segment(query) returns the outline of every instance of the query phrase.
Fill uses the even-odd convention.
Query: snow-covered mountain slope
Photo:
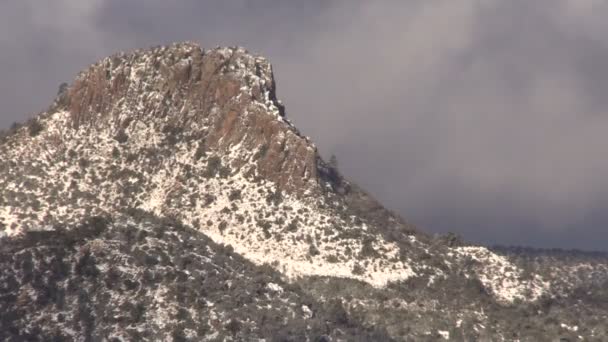
[[[247,341],[277,338],[300,340],[316,340],[327,334],[347,340],[358,338],[372,339],[382,338],[381,332],[368,331],[351,319],[349,324],[340,321],[328,305],[322,305],[296,288],[284,283],[270,267],[257,267],[238,256],[229,248],[216,245],[204,236],[173,222],[142,214],[137,222],[130,218],[118,216],[113,222],[96,217],[66,230],[26,233],[11,244],[0,246],[0,283],[5,284],[0,291],[0,341],[10,340],[21,330],[21,340],[53,341],[86,340],[150,341],[219,340],[231,339]]]
[[[559,273],[533,272],[510,256],[477,246],[467,246],[447,237],[433,238],[418,231],[388,210],[321,160],[313,143],[305,137],[286,119],[283,105],[278,101],[271,66],[264,58],[253,55],[241,48],[218,48],[207,51],[192,43],[180,43],[169,46],[118,54],[102,60],[80,74],[70,86],[62,87],[54,105],[26,124],[13,130],[0,141],[0,235],[4,244],[31,231],[52,231],[58,226],[73,226],[92,216],[114,217],[117,213],[145,213],[179,222],[204,234],[217,243],[231,246],[234,252],[257,265],[269,265],[291,284],[317,279],[359,284],[373,291],[383,291],[408,284],[432,288],[453,280],[465,291],[481,291],[497,306],[510,306],[568,293],[580,285],[580,277],[562,281],[558,292],[553,285]],[[466,311],[482,318],[484,303],[476,303]],[[456,314],[447,321],[455,328],[459,319]]]

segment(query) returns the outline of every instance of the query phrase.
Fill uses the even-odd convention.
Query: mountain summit
[[[575,336],[606,336],[601,323],[589,317],[606,315],[604,286],[608,278],[608,263],[603,255],[497,250],[465,244],[453,235],[432,237],[419,231],[380,204],[319,157],[316,147],[285,118],[285,109],[276,96],[276,86],[269,61],[236,47],[205,50],[191,42],[116,54],[93,65],[60,91],[51,107],[21,127],[15,127],[0,141],[0,262],[4,271],[0,277],[0,339],[56,339],[244,340],[276,338],[280,340],[314,340],[501,339]],[[574,316],[566,310],[577,299],[586,303]]]
[[[202,148],[224,154],[232,150],[257,152],[258,156],[254,162],[258,174],[274,182],[282,189],[299,192],[316,181],[317,161],[316,149],[309,140],[301,136],[284,118],[284,109],[276,97],[275,83],[271,67],[266,59],[252,55],[242,48],[221,48],[205,51],[195,44],[185,43],[126,54],[119,54],[103,60],[82,73],[58,102],[59,106],[70,114],[70,123],[76,128],[93,126],[114,130],[118,135],[142,122],[151,121],[160,126],[145,127],[149,130],[158,129],[168,134],[183,132],[200,135],[195,137]],[[235,156],[231,161],[236,168],[240,168],[252,158]]]

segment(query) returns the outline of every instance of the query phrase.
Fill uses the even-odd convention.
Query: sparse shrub
[[[76,151],[72,149],[69,149],[68,152],[68,157],[71,159],[75,159],[78,155]]]
[[[120,125],[124,129],[128,128],[133,121],[133,117],[129,116],[122,121]]]
[[[174,328],[171,335],[172,337],[173,342],[185,342],[189,340],[185,337],[184,329],[181,325]]]
[[[15,132],[23,125],[17,122],[13,122],[10,127],[9,130],[9,134]]]
[[[144,261],[145,265],[150,266],[154,266],[159,264],[159,259],[152,255],[146,254],[144,257]]]
[[[206,156],[206,150],[204,142],[199,142],[199,144],[196,151],[194,156],[195,160],[199,160],[203,157]]]
[[[138,155],[135,153],[129,153],[127,156],[126,161],[130,163],[135,161],[136,159],[137,161]]]
[[[230,201],[240,200],[241,198],[241,191],[237,189],[230,191],[229,197],[228,197]]]
[[[61,96],[67,93],[69,87],[68,83],[64,82],[62,82],[58,87],[57,96]]]
[[[205,194],[204,197],[204,206],[208,206],[214,202],[216,198],[213,195],[209,194]]]
[[[221,169],[220,167],[219,174],[220,178],[226,178],[230,175],[231,171],[230,168],[226,167],[222,167]]]
[[[335,255],[333,255],[333,254],[326,257],[326,261],[330,263],[337,263],[339,262],[339,258]]]
[[[462,246],[463,242],[462,237],[461,238],[458,234],[451,232],[446,233],[448,234],[442,235],[436,238],[437,242],[448,247],[455,247]]]
[[[222,221],[219,225],[218,228],[221,234],[222,232],[222,235],[227,227],[227,223],[226,221]]]
[[[165,135],[165,142],[169,145],[174,145],[179,141],[179,137],[182,133],[183,132],[181,128],[177,126],[173,125],[166,125],[162,130],[162,131]]]
[[[36,119],[33,119],[29,121],[28,126],[28,131],[30,136],[34,137],[38,135],[44,128],[42,124]]]
[[[79,275],[87,277],[95,277],[100,273],[96,266],[96,262],[94,258],[90,253],[91,252],[87,250],[79,259],[75,267],[75,272]]]
[[[352,273],[356,275],[363,275],[365,273],[365,269],[359,264],[355,264],[352,270]]]
[[[242,325],[238,320],[234,319],[233,319],[225,326],[226,330],[227,330],[234,336],[241,330],[242,326]]]
[[[207,168],[205,173],[205,177],[210,178],[214,177],[218,174],[220,169],[222,168],[222,164],[221,159],[217,156],[213,156],[208,159],[207,164]]]
[[[271,222],[262,219],[257,221],[257,224],[262,230],[265,238],[268,239],[271,237],[270,229],[272,226]]]
[[[88,167],[89,165],[89,161],[85,158],[80,158],[78,162],[80,168],[84,169]]]
[[[370,239],[366,239],[363,243],[360,253],[361,258],[375,258],[380,256],[378,252],[373,248],[372,242]]]
[[[328,302],[327,307],[328,318],[333,322],[337,324],[347,324],[349,321],[348,314],[343,305],[341,300],[337,299],[333,299]]]
[[[319,249],[313,244],[310,244],[309,247],[309,255],[314,257],[315,256],[319,255],[320,253]]]
[[[295,219],[288,224],[286,230],[290,232],[295,232],[299,229],[298,228],[297,220]]]
[[[266,200],[268,204],[273,204],[273,205],[277,206],[282,203],[283,199],[281,192],[278,188],[274,191],[267,195]]]
[[[318,342],[331,342],[332,340],[330,336],[326,335],[322,335],[318,337],[313,341]]]
[[[260,147],[256,152],[253,157],[254,160],[257,160],[262,158],[266,155],[268,150],[268,146],[265,144],[261,146]]]
[[[94,238],[100,235],[105,231],[106,231],[110,223],[108,219],[98,216],[94,216],[87,219],[84,223],[73,229],[72,236],[77,240],[82,240]]]
[[[114,138],[115,140],[121,144],[126,143],[128,140],[128,136],[124,130],[122,129],[120,129]]]

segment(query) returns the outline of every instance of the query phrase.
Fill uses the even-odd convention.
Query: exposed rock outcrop
[[[276,88],[271,66],[266,59],[252,55],[242,48],[218,48],[206,51],[194,43],[181,43],[169,46],[118,54],[103,60],[79,75],[59,103],[71,114],[72,126],[76,129],[84,129],[91,125],[112,125],[117,131],[125,129],[139,120],[163,119],[166,126],[158,128],[173,130],[177,132],[191,130],[206,126],[208,130],[201,130],[199,135],[208,149],[224,152],[237,146],[241,150],[254,151],[259,175],[274,182],[282,189],[297,193],[301,193],[317,183],[317,153],[315,145],[304,137],[285,119],[283,105],[276,99]],[[233,167],[239,168],[249,160],[233,160]]]

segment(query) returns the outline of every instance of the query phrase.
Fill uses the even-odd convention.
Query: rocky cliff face
[[[70,121],[74,128],[104,126],[119,133],[140,122],[152,120],[163,124],[158,129],[175,132],[197,131],[199,141],[205,148],[223,153],[233,149],[258,152],[255,165],[260,176],[273,181],[282,189],[300,193],[317,185],[317,155],[315,146],[284,119],[284,109],[276,97],[276,88],[271,66],[264,58],[252,56],[242,48],[226,48],[203,51],[197,44],[184,43],[126,54],[119,54],[103,60],[82,73],[59,101],[59,108],[64,109],[70,113]],[[231,167],[238,169],[251,160],[234,158]]]
[[[580,316],[606,315],[604,286],[608,277],[608,263],[603,256],[526,258],[514,253],[467,245],[452,236],[432,237],[420,232],[384,207],[321,160],[313,143],[290,124],[278,99],[270,63],[239,48],[204,49],[190,42],[118,54],[92,65],[61,91],[51,108],[0,140],[0,246],[17,246],[12,249],[0,248],[0,261],[8,271],[0,279],[0,309],[12,319],[1,321],[0,331],[10,331],[11,337],[37,336],[43,339],[53,333],[44,326],[54,323],[59,311],[74,325],[67,337],[82,340],[106,337],[129,328],[113,321],[108,313],[123,305],[121,292],[91,285],[96,282],[79,273],[78,260],[96,245],[94,274],[104,280],[113,261],[124,260],[120,274],[142,285],[149,270],[170,278],[163,288],[173,292],[178,284],[171,282],[180,252],[189,251],[194,269],[179,275],[189,287],[198,287],[196,272],[210,278],[209,268],[217,268],[226,287],[212,291],[254,296],[252,289],[230,285],[253,277],[255,272],[271,272],[272,276],[260,286],[287,286],[283,296],[257,298],[259,313],[269,314],[262,307],[276,305],[275,315],[292,317],[277,326],[253,319],[257,312],[233,318],[239,327],[249,327],[233,332],[228,329],[230,306],[214,311],[190,306],[173,296],[165,299],[172,311],[161,310],[152,295],[145,298],[141,305],[150,306],[148,316],[138,317],[137,326],[152,340],[168,329],[157,322],[181,308],[207,325],[182,327],[173,317],[171,328],[195,340],[221,336],[238,340],[267,337],[279,331],[288,338],[368,336],[401,339],[535,338],[547,332],[546,327],[551,325],[551,336],[605,336],[597,320],[580,321]],[[27,298],[44,297],[47,292],[73,291],[75,281],[89,284],[83,298],[69,297],[69,303],[93,299],[86,307],[95,312],[82,321],[79,313],[63,309],[60,299],[28,303]],[[75,241],[71,231],[96,216],[113,223],[101,235]],[[327,327],[289,307],[300,306],[307,295],[318,301],[318,314],[335,324]],[[47,236],[69,244],[69,253],[57,257],[39,236]],[[585,312],[573,316],[565,313],[571,299],[584,292]],[[235,258],[209,263],[219,244],[228,247]],[[71,271],[60,269],[36,278],[53,257]],[[167,255],[162,270],[143,256]],[[121,239],[137,234],[139,251]],[[154,282],[138,288],[154,292],[162,288]],[[121,248],[118,254],[102,252],[115,244]],[[114,297],[116,306],[94,302]],[[162,221],[151,228],[148,223],[150,217]],[[35,252],[28,262],[22,257]],[[207,316],[219,316],[213,323]]]

